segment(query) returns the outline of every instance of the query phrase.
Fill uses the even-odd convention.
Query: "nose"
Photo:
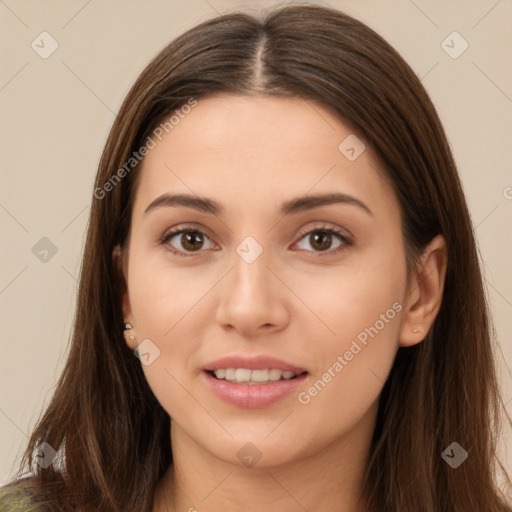
[[[244,338],[252,338],[273,333],[284,329],[289,321],[289,310],[287,301],[290,293],[281,280],[277,278],[275,270],[271,270],[265,250],[255,261],[248,263],[236,254],[233,260],[233,267],[226,277],[222,281],[219,291],[220,297],[216,313],[216,322],[225,329],[239,332]]]

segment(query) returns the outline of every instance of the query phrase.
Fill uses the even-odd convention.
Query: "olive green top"
[[[36,504],[32,504],[29,495],[18,488],[0,487],[0,512],[37,512],[38,508]]]

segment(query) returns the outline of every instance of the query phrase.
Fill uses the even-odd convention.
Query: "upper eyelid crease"
[[[309,210],[317,207],[335,204],[346,204],[356,206],[372,216],[373,214],[366,204],[351,196],[339,193],[333,193],[331,194],[320,194],[300,197],[284,202],[281,206],[279,213],[283,216]],[[222,206],[213,200],[196,196],[185,194],[163,194],[150,203],[143,213],[146,214],[152,210],[163,207],[168,207],[183,206],[194,209],[201,212],[210,213],[217,216],[223,214],[225,210]]]

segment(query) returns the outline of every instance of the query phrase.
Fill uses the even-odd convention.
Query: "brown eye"
[[[318,253],[326,252],[332,254],[350,245],[350,241],[343,235],[335,229],[316,229],[305,234],[298,243],[304,245],[305,241],[311,249],[303,246],[299,247],[309,252]]]
[[[200,231],[195,229],[179,229],[166,234],[161,240],[161,243],[167,245],[172,252],[179,255],[192,255],[189,253],[197,253],[204,249],[207,241],[211,244],[205,248],[210,248],[214,245],[206,235]]]

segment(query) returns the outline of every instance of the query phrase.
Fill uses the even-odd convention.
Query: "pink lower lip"
[[[292,379],[285,379],[265,384],[251,385],[243,383],[239,384],[231,383],[225,380],[216,379],[208,372],[203,372],[210,387],[217,396],[226,402],[232,405],[243,408],[265,408],[281,400],[295,391],[304,381],[308,377],[306,372]]]

